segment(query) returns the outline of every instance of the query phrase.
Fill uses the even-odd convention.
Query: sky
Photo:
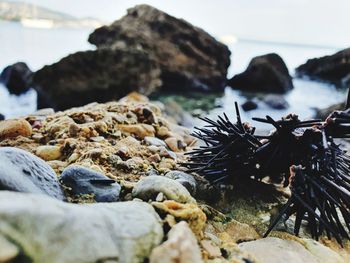
[[[183,18],[195,25],[204,29],[216,37],[234,35],[240,38],[253,39],[278,42],[305,44],[343,48],[350,46],[350,36],[348,29],[350,22],[350,0],[214,0],[146,0],[142,1],[132,0],[27,0],[23,2],[33,3],[79,17],[89,16],[98,18],[103,21],[112,22],[125,14],[127,8],[143,3],[149,4],[177,17]]]

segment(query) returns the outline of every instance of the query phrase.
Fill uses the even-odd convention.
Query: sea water
[[[26,62],[33,71],[40,69],[43,65],[54,63],[70,53],[82,50],[95,49],[86,41],[92,29],[80,29],[64,28],[42,29],[25,28],[18,23],[0,21],[0,70],[10,64],[20,61]],[[302,119],[312,116],[315,108],[323,108],[345,100],[345,91],[336,89],[333,85],[294,78],[293,82],[295,88],[284,96],[290,106],[287,110],[273,110],[263,103],[259,103],[258,109],[246,113],[242,112],[244,118],[248,120],[252,117],[270,115],[277,118],[290,112],[297,113]],[[237,42],[228,45],[232,53],[231,58],[232,63],[229,69],[228,77],[243,71],[252,57],[272,52],[278,53],[285,61],[292,75],[295,68],[310,58],[331,54],[337,51],[335,48],[303,45],[291,45],[283,43],[271,43],[238,39]],[[6,88],[0,84],[0,113],[4,114],[7,118],[24,115],[36,110],[36,92],[32,90],[18,97],[9,94]],[[246,100],[245,94],[227,87],[223,96],[216,98],[221,106],[209,113],[213,117],[224,112],[233,118],[234,114],[234,100],[241,104]]]

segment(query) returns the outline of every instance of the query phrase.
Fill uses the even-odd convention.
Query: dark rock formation
[[[285,109],[287,109],[289,106],[288,102],[285,99],[282,95],[273,94],[269,94],[263,98],[264,103],[268,105],[270,107],[274,109],[280,110]]]
[[[5,118],[5,116],[4,115],[0,113],[0,121],[4,120]]]
[[[57,199],[61,200],[65,199],[63,192],[58,182],[56,174],[50,166],[46,162],[30,153],[20,149],[12,147],[2,147],[0,150],[0,190],[4,190],[34,193],[48,195]]]
[[[61,176],[61,182],[66,186],[70,188],[70,192],[74,195],[79,195],[92,194],[96,202],[111,202],[118,201],[121,189],[121,186],[115,181],[100,173],[90,169],[81,166],[75,165],[71,165],[64,169]]]
[[[27,91],[28,91],[31,86],[33,73],[32,72],[27,65],[23,62],[18,62],[16,63],[8,66],[4,69],[0,75],[0,82],[2,82],[8,89],[10,93],[18,95]]]
[[[38,108],[51,107],[57,110],[62,110],[96,101],[99,102],[104,102],[120,98],[132,91],[138,91],[144,94],[149,94],[159,87],[161,83],[159,79],[159,69],[155,62],[144,52],[136,50],[114,49],[100,49],[93,51],[77,52],[66,57],[54,64],[47,66],[36,72],[33,79],[34,87],[38,92]]]
[[[296,70],[298,76],[307,76],[311,78],[329,82],[339,85],[343,86],[349,84],[350,72],[350,48],[348,48],[331,55],[318,58],[310,59],[304,64],[300,65]]]
[[[242,90],[247,91],[254,91],[270,93],[284,93],[294,88],[293,87],[292,79],[284,62],[280,56],[274,53],[272,53],[253,58],[244,72],[234,76],[233,78],[228,81],[228,85],[233,88]]]
[[[147,5],[139,5],[129,9],[127,15],[108,26],[104,26],[95,30],[89,37],[89,42],[95,45],[99,48],[106,47],[124,47],[140,49],[145,51],[159,63],[161,71],[161,78],[163,82],[163,88],[175,91],[183,90],[188,91],[194,90],[217,91],[222,91],[225,86],[227,69],[230,63],[230,52],[226,46],[220,43],[204,31],[181,19],[178,19],[152,7]]]
[[[252,100],[248,100],[241,105],[241,106],[244,111],[248,111],[253,110],[258,108],[258,104]]]

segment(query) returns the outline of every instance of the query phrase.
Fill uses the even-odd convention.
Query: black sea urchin
[[[294,232],[297,236],[303,220],[308,222],[312,236],[317,239],[324,231],[329,238],[334,237],[341,243],[341,237],[349,239],[350,225],[350,157],[335,144],[333,138],[347,138],[350,134],[350,112],[346,111],[332,113],[325,122],[318,120],[300,121],[296,115],[291,114],[277,121],[268,116],[264,118],[253,118],[257,121],[272,125],[275,129],[267,136],[254,136],[255,129],[247,123],[242,123],[236,102],[236,109],[237,119],[236,123],[231,123],[225,114],[216,121],[205,118],[201,119],[209,124],[203,128],[197,128],[194,136],[204,141],[205,145],[189,153],[189,162],[185,164],[191,171],[202,175],[210,181],[215,182],[229,180],[236,183],[245,178],[261,179],[268,176],[273,182],[284,181],[284,186],[290,185],[291,196],[267,231],[267,236],[282,217],[286,219],[292,215],[296,216]]]

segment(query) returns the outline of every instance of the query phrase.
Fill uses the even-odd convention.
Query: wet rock
[[[187,262],[195,263],[199,263],[204,262],[201,256],[201,252],[196,239],[191,230],[186,222],[182,221],[172,227],[168,234],[168,239],[162,244],[154,249],[150,257],[150,263],[189,263]]]
[[[157,89],[161,84],[159,77],[160,72],[156,63],[149,55],[136,49],[100,49],[74,53],[62,59],[58,62],[44,67],[35,73],[33,80],[34,84],[34,88],[38,91],[38,108],[51,107],[57,110],[62,110],[76,106],[80,106],[93,102],[104,102],[121,98],[130,92],[136,90],[144,94],[149,94]]]
[[[20,136],[29,137],[32,133],[32,128],[30,124],[26,120],[22,119],[12,119],[8,120],[5,120],[0,122],[0,141],[9,138],[14,138],[18,136]]]
[[[280,110],[285,109],[287,109],[289,106],[288,102],[286,101],[282,95],[270,94],[268,95],[266,95],[263,100],[265,104],[266,104],[270,107],[274,109]]]
[[[134,197],[140,198],[145,201],[151,200],[155,200],[156,196],[161,192],[165,195],[167,199],[176,201],[182,203],[194,203],[196,202],[191,196],[187,189],[177,181],[167,178],[163,176],[148,176],[141,179],[135,186],[132,193]]]
[[[307,76],[311,78],[325,81],[333,83],[337,85],[345,84],[346,87],[347,80],[350,76],[350,48],[347,48],[338,52],[334,54],[318,58],[309,59],[305,64],[303,64],[296,68],[296,72],[298,76]]]
[[[344,110],[346,106],[346,103],[344,102],[342,103],[337,103],[325,108],[320,109],[316,109],[316,112],[315,117],[324,120],[334,111],[340,110]]]
[[[159,139],[155,137],[146,136],[144,139],[144,142],[145,140],[146,144],[156,146],[166,146],[166,143],[162,140]]]
[[[40,146],[36,149],[36,153],[35,154],[39,157],[47,161],[50,161],[59,159],[62,155],[61,148],[60,146],[52,145],[42,145],[44,146]]]
[[[302,245],[296,241],[279,239],[279,238],[270,237],[261,239],[254,241],[241,243],[239,246],[240,249],[249,253],[255,257],[258,262],[265,263],[280,263],[278,262],[291,263],[301,262],[315,263],[320,262],[316,257],[312,254]],[[326,261],[321,261],[322,262]]]
[[[0,113],[0,121],[4,120],[5,118],[5,116],[4,115]]]
[[[255,91],[269,93],[284,93],[294,88],[293,87],[292,79],[286,66],[284,62],[280,56],[274,53],[270,53],[265,55],[254,57],[249,64],[246,70],[242,73],[236,75],[228,81],[228,85],[233,88],[242,90],[247,91]]]
[[[161,70],[161,79],[163,83],[162,89],[177,91],[181,90],[190,91],[194,90],[217,91],[221,91],[225,88],[227,69],[230,63],[230,51],[225,45],[217,41],[207,33],[185,21],[171,16],[157,9],[147,5],[139,5],[127,10],[127,15],[108,26],[104,26],[95,30],[89,37],[89,42],[100,48],[129,47],[127,49],[141,49],[147,52],[151,56],[155,58],[159,65]]]
[[[188,191],[193,195],[195,195],[196,191],[197,183],[194,177],[191,175],[181,171],[179,171],[173,170],[175,171],[171,171],[166,174],[165,177],[175,180],[185,186]]]
[[[33,73],[32,72],[27,65],[23,62],[18,62],[16,63],[8,66],[4,69],[0,75],[0,82],[2,82],[8,89],[11,94],[14,94],[19,95],[28,91],[31,86],[32,82]]]
[[[95,201],[98,202],[114,202],[119,200],[120,190],[121,192],[121,187],[118,183],[104,175],[91,169],[76,165],[71,165],[63,170],[60,180],[66,186],[70,188],[70,193],[76,196],[88,194],[92,194]]]
[[[159,245],[163,237],[163,231],[159,217],[151,206],[147,203],[134,201],[113,203],[103,203],[79,205],[66,203],[42,196],[29,194],[14,193],[4,191],[0,193],[0,236],[5,238],[24,249],[23,253],[30,262],[49,262],[56,263],[65,262],[69,263],[78,262],[102,262],[143,263],[149,256],[153,248]]]
[[[258,108],[258,104],[255,102],[251,100],[248,100],[241,105],[241,106],[244,111],[250,111]]]
[[[58,182],[56,174],[48,164],[41,159],[21,149],[10,147],[2,147],[0,150],[0,190],[6,190],[22,192],[26,192],[49,195],[60,200],[64,200],[64,194]]]

